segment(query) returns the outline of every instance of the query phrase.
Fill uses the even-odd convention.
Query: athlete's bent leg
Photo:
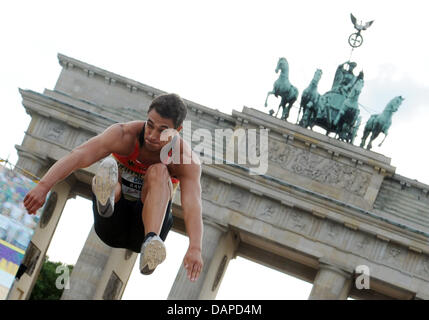
[[[171,197],[170,180],[170,176],[166,166],[163,164],[157,164],[149,167],[145,175],[145,179],[141,199],[143,204],[142,217],[145,230],[145,240],[142,245],[140,260],[140,269],[141,273],[147,275],[152,273],[158,265],[164,261],[166,256],[166,251],[165,246],[162,240],[159,236],[165,216],[168,203]]]
[[[98,168],[96,173],[92,181],[92,190],[96,197],[97,201],[97,210],[100,215],[106,218],[112,216],[114,209],[114,204],[120,199],[117,198],[118,190],[120,196],[120,184],[118,187],[118,167],[116,161],[112,158],[108,157],[103,160]]]
[[[170,176],[167,168],[164,164],[156,164],[149,167],[145,175],[144,184],[142,192],[141,200],[144,205],[143,207],[142,214],[143,223],[145,227],[145,234],[153,232],[159,235],[167,208],[168,202],[170,200],[171,194],[169,183]]]

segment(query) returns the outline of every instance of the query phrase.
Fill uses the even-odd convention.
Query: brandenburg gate
[[[254,109],[246,107],[229,115],[188,100],[188,120],[192,120],[192,131],[204,127],[212,132],[216,129],[268,129],[268,168],[265,174],[251,175],[247,165],[225,163],[202,164],[202,187],[204,234],[203,241],[204,270],[196,284],[188,281],[183,266],[179,269],[169,294],[168,299],[214,299],[231,259],[240,256],[314,284],[309,299],[429,299],[429,186],[397,174],[388,157],[326,136],[276,118]],[[60,54],[58,58],[62,70],[54,89],[45,89],[43,93],[21,89],[22,103],[31,120],[22,143],[16,146],[19,157],[17,165],[40,178],[53,163],[87,140],[114,123],[146,118],[147,110],[152,99],[163,91]],[[111,248],[103,244],[92,229],[71,274],[70,289],[64,291],[62,299],[121,299],[138,254],[126,250]],[[96,169],[95,165],[76,172],[54,187],[23,261],[25,271],[10,292],[8,299],[28,299],[42,266],[44,258],[67,200],[78,195],[90,199],[90,183]],[[180,202],[180,191],[173,202],[174,231],[186,234]],[[358,286],[363,276],[369,276],[370,288]]]

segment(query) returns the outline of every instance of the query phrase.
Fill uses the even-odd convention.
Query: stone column
[[[38,225],[27,249],[23,260],[19,268],[17,275],[20,279],[16,279],[7,297],[8,300],[28,300],[30,296],[43,264],[45,256],[63,210],[70,193],[71,187],[66,181],[61,181],[54,186],[49,197],[46,201],[45,207]]]
[[[187,272],[182,263],[171,289],[168,298],[170,300],[188,300],[203,299],[207,300],[215,298],[220,284],[230,260],[235,257],[238,240],[228,229],[212,221],[203,219],[204,224],[202,250],[202,255],[204,266],[199,278],[196,282],[191,282],[187,277]]]
[[[328,263],[320,262],[320,268],[316,276],[314,281],[312,290],[309,297],[309,300],[345,300],[348,296],[351,288],[352,282],[352,273],[345,271],[338,267]]]
[[[112,248],[103,243],[99,238],[92,227],[85,244],[71,274],[70,281],[70,288],[64,290],[61,300],[116,300],[121,298],[133,268],[135,262],[138,255],[136,253],[123,249]]]

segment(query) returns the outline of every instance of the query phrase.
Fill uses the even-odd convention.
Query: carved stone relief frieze
[[[427,256],[425,256],[422,260],[422,270],[425,276],[429,279],[429,257]]]
[[[308,214],[296,209],[294,209],[289,215],[288,221],[287,224],[288,229],[290,229],[299,233],[306,234],[308,234],[311,228],[313,218]]]
[[[296,152],[288,167],[292,171],[297,174],[304,176],[323,184],[331,185],[337,188],[344,189],[359,196],[364,196],[369,185],[370,181],[370,175],[359,170],[346,165],[320,156],[309,152],[305,150],[301,150]]]
[[[337,224],[330,222],[326,225],[328,225],[328,236],[329,238],[334,240],[338,240],[340,235],[342,235],[342,231],[340,226]]]
[[[261,220],[268,222],[273,222],[277,216],[278,212],[278,206],[275,202],[271,201],[261,201],[256,213],[256,217]]]
[[[235,210],[240,211],[246,210],[249,199],[249,195],[245,190],[238,188],[236,188],[232,187],[227,198],[227,203],[226,201],[227,206]]]
[[[390,266],[400,267],[403,263],[406,252],[406,251],[405,247],[402,247],[397,244],[391,243],[390,242],[387,246],[385,251],[381,259],[382,262]]]
[[[364,196],[370,182],[370,175],[350,166],[346,165],[311,152],[307,150],[303,150],[272,139],[269,139],[269,148],[268,159],[282,168],[324,184],[328,184],[338,188],[344,189],[359,196]]]
[[[287,169],[287,162],[291,153],[292,153],[292,148],[288,146],[283,143],[271,139],[270,141],[269,139],[269,148],[268,159],[273,162],[279,165],[282,169]]]
[[[44,133],[43,137],[54,142],[58,142],[59,143],[64,144],[66,138],[67,132],[67,125],[63,123],[52,121],[50,121]]]
[[[206,176],[205,176],[200,179],[201,184],[201,189],[202,197],[205,199],[213,199],[214,195],[215,187],[215,180]]]
[[[346,249],[359,256],[364,257],[369,257],[371,253],[372,252],[376,242],[375,237],[361,232],[355,231],[350,230],[350,231],[353,235],[350,240]]]
[[[422,255],[424,254],[420,255],[420,260],[417,267],[416,273],[424,278],[429,280],[429,256],[427,255]]]
[[[345,229],[346,228],[342,227],[339,223],[332,222],[334,221],[324,220],[320,230],[318,238],[325,242],[326,242],[337,247],[339,247],[343,246],[343,241]]]
[[[294,209],[290,207],[285,205],[281,205],[279,210],[278,219],[274,219],[273,223],[280,228],[285,229],[286,229],[288,218],[291,213],[293,210]]]

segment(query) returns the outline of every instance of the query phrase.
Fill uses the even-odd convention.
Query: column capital
[[[223,232],[224,233],[228,231],[228,226],[219,223],[219,222],[212,219],[211,218],[203,217],[203,223],[204,225],[208,225],[213,227]]]
[[[309,297],[310,300],[334,300],[338,299],[340,300],[347,299],[352,283],[352,272],[342,267],[323,257],[319,259],[319,269],[313,283],[313,287]]]
[[[323,257],[319,259],[319,265],[320,269],[328,269],[337,273],[341,275],[346,278],[350,278],[353,274],[354,270],[351,269],[347,267],[337,265],[337,264],[324,257]]]
[[[47,156],[44,154],[39,153],[24,146],[15,144],[15,148],[17,151],[19,156],[25,157],[38,162],[43,166],[47,166],[49,162]]]

